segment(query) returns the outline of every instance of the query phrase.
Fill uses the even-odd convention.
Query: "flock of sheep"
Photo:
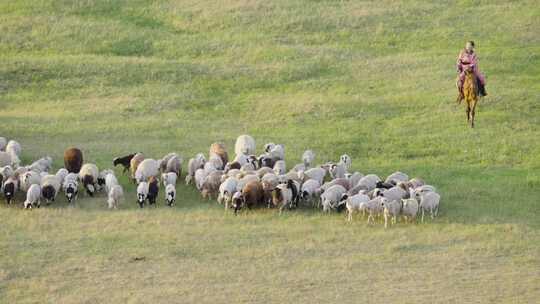
[[[410,179],[405,173],[395,172],[383,180],[374,174],[363,175],[359,172],[350,172],[352,161],[348,155],[342,155],[337,163],[329,162],[314,166],[315,154],[310,150],[304,151],[301,162],[287,172],[284,145],[267,143],[262,154],[257,156],[255,140],[250,135],[240,135],[235,142],[235,158],[231,161],[223,143],[213,143],[210,147],[208,159],[200,152],[188,161],[185,184],[194,184],[204,198],[214,198],[227,209],[232,208],[235,214],[243,209],[264,208],[276,208],[280,212],[301,207],[309,207],[321,209],[325,212],[346,210],[348,222],[352,220],[353,214],[358,212],[367,217],[368,224],[374,223],[376,218],[384,218],[385,227],[396,222],[399,215],[406,221],[415,221],[419,213],[423,222],[426,211],[432,218],[438,215],[440,196],[434,187],[417,178]],[[0,183],[2,192],[9,205],[17,191],[27,192],[24,208],[40,207],[42,199],[49,205],[60,192],[64,193],[69,204],[77,199],[80,186],[90,197],[101,191],[106,191],[108,207],[116,209],[124,196],[123,190],[113,170],[107,169],[100,171],[95,164],[84,163],[82,150],[69,147],[64,153],[64,166],[54,174],[49,173],[52,168],[52,157],[46,156],[26,166],[20,165],[21,146],[18,142],[0,137]],[[142,208],[147,204],[155,206],[160,187],[164,188],[166,205],[173,206],[176,200],[176,183],[182,172],[183,157],[176,153],[170,153],[159,159],[146,158],[141,152],[113,159],[113,166],[122,165],[124,170],[137,185],[137,203]]]

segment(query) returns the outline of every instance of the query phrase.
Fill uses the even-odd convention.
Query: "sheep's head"
[[[71,203],[76,196],[78,191],[77,189],[77,185],[74,183],[69,183],[67,187],[66,186],[65,194],[69,204],[70,203]]]
[[[245,201],[243,195],[242,197],[241,192],[237,192],[233,195],[232,200],[231,208],[235,209],[234,210],[235,215],[236,215],[238,211],[242,209],[243,206]]]
[[[168,193],[167,191],[166,197],[166,201],[168,206],[172,207],[175,201],[175,195],[174,191],[169,191]]]

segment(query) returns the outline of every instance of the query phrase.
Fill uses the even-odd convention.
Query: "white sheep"
[[[284,160],[278,160],[274,165],[273,169],[276,175],[282,175],[286,173],[286,164]]]
[[[414,189],[415,192],[436,192],[436,188],[434,186],[430,185],[423,185]]]
[[[346,201],[347,216],[347,220],[350,222],[353,218],[353,213],[362,211],[361,208],[362,203],[367,203],[370,199],[366,194],[362,193],[358,193],[358,194],[348,197]]]
[[[122,200],[124,195],[122,187],[118,184],[114,184],[109,188],[108,195],[108,208],[111,209],[117,209],[120,204]]]
[[[352,160],[350,156],[346,154],[343,154],[340,158],[340,160],[338,164],[342,164],[345,168],[346,171],[350,170],[350,169],[352,165]]]
[[[176,191],[175,184],[167,184],[165,188],[165,200],[168,206],[172,207],[174,205],[176,198]]]
[[[110,194],[112,187],[119,184],[118,180],[114,173],[115,172],[108,172],[105,176],[105,191]]]
[[[406,222],[410,221],[415,220],[419,209],[419,205],[417,200],[414,198],[410,198],[408,199],[402,199],[402,215],[405,219]]]
[[[400,187],[399,187],[396,186],[381,192],[383,193],[381,195],[391,201],[399,201],[407,196],[408,193],[403,189]]]
[[[207,164],[212,164],[215,169],[222,169],[224,166],[222,158],[218,155],[211,155],[209,159]]]
[[[26,199],[24,202],[24,208],[28,209],[34,207],[35,207],[39,208],[41,204],[40,202],[41,196],[41,188],[39,184],[32,184],[28,189],[27,193],[26,194]]]
[[[60,189],[61,185],[59,180],[57,176],[56,175],[48,174],[41,179],[41,187],[42,195],[45,199],[47,203],[54,202],[57,195]]]
[[[373,222],[374,222],[374,220],[375,216],[379,216],[383,211],[382,202],[383,197],[378,196],[361,205],[361,210],[364,210],[369,214],[367,222],[369,224]]]
[[[164,187],[165,187],[170,184],[175,185],[176,185],[177,177],[176,173],[174,172],[169,172],[167,173],[163,173],[161,177]]]
[[[139,183],[143,181],[147,181],[152,177],[157,177],[159,173],[159,165],[157,161],[153,159],[149,158],[147,158],[142,161],[137,168],[135,175],[136,182]]]
[[[328,212],[336,207],[337,207],[343,196],[347,191],[343,186],[339,185],[333,185],[321,194],[321,201],[323,208],[323,212]]]
[[[50,156],[46,156],[37,160],[27,167],[28,170],[36,171],[38,173],[45,172],[49,172],[52,168],[52,164],[53,160]]]
[[[66,176],[69,174],[68,170],[64,168],[62,168],[58,170],[56,174],[55,174],[58,179],[58,180],[60,183],[62,185]]]
[[[230,202],[231,204],[232,197],[237,191],[237,187],[238,181],[236,178],[232,177],[228,177],[220,186],[219,188],[218,203],[223,204],[225,205],[225,209],[228,209]]]
[[[149,186],[148,182],[144,181],[143,181],[139,183],[137,187],[137,201],[139,205],[140,208],[143,208],[144,205],[146,200],[148,197],[149,190]]]
[[[41,182],[41,175],[34,171],[28,171],[19,176],[19,179],[20,189],[25,192],[28,191],[32,184],[40,184]]]
[[[432,219],[438,215],[440,200],[440,196],[438,193],[429,191],[430,192],[415,192],[415,198],[420,200],[419,205],[419,209],[421,212],[421,222],[424,223],[424,215],[426,211],[430,213]]]
[[[204,170],[206,175],[210,174],[212,172],[217,171],[217,167],[213,164],[215,163],[209,161],[204,164]]]
[[[409,179],[408,175],[404,173],[398,171],[391,174],[387,177],[385,181],[386,183],[390,183],[395,185],[399,182],[407,182]]]
[[[284,146],[280,144],[277,144],[268,151],[268,155],[273,159],[276,161],[280,160],[284,160],[285,156]]]
[[[257,175],[251,174],[249,174],[245,176],[238,180],[237,185],[237,191],[241,191],[244,187],[247,184],[252,181],[259,181],[259,177]]]
[[[195,184],[197,189],[200,191],[202,188],[203,183],[207,175],[208,175],[204,169],[197,169],[195,173],[194,178]]]
[[[400,214],[401,210],[401,201],[394,200],[390,200],[384,197],[381,200],[381,205],[383,209],[383,214],[385,223],[383,227],[388,228],[388,222],[390,218],[391,220],[391,225],[392,225],[396,224],[397,220],[397,216]]]
[[[20,158],[22,149],[20,144],[16,141],[15,140],[11,140],[7,143],[5,151],[10,155],[11,159],[11,163],[14,167],[18,167],[20,163]]]
[[[186,186],[187,185],[191,183],[195,176],[195,172],[199,169],[203,169],[206,162],[206,158],[202,153],[198,153],[195,157],[190,159],[188,163],[188,173],[185,179]]]
[[[314,204],[315,202],[316,194],[315,194],[317,189],[320,188],[321,184],[317,180],[313,179],[309,179],[303,183],[301,187],[301,198],[306,202]]]
[[[85,188],[88,195],[93,196],[96,190],[96,186],[98,177],[99,177],[99,170],[97,166],[95,164],[87,163],[82,166],[79,172],[79,179],[82,183],[84,188]]]
[[[357,186],[359,182],[364,176],[362,173],[358,172],[355,172],[351,174],[349,173],[348,172],[345,176],[349,181],[351,188]]]
[[[238,162],[240,165],[241,166],[247,163],[248,161],[248,156],[244,154],[236,154],[235,158],[234,158],[233,162]]]
[[[235,153],[236,155],[241,154],[250,155],[255,153],[256,152],[256,148],[255,141],[251,136],[247,135],[240,135],[237,139],[235,145]]]
[[[302,157],[302,161],[305,166],[306,169],[311,167],[315,159],[315,153],[311,150],[307,150],[303,153]]]
[[[327,173],[328,172],[324,169],[319,167],[317,168],[313,168],[303,171],[299,171],[298,173],[298,177],[303,181],[305,181],[309,179],[313,179],[317,180],[322,186],[325,177]]]
[[[381,180],[377,175],[371,174],[369,174],[361,178],[357,184],[366,188],[366,190],[371,191],[376,188],[377,182],[381,181]]]
[[[331,176],[333,179],[338,178],[345,178],[345,174],[347,173],[347,169],[345,164],[341,163],[337,163],[339,164],[332,164],[330,167],[329,172]]]

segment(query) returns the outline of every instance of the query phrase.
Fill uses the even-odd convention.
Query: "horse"
[[[470,123],[471,128],[474,128],[475,109],[478,102],[479,96],[479,90],[478,81],[471,68],[465,69],[465,78],[463,82],[462,89],[463,94],[458,97],[457,102],[459,105],[464,98],[466,102],[466,114],[468,123]]]

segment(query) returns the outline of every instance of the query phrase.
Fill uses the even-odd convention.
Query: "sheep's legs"
[[[424,214],[425,212],[423,208],[422,207],[422,211],[421,222],[424,223]]]

